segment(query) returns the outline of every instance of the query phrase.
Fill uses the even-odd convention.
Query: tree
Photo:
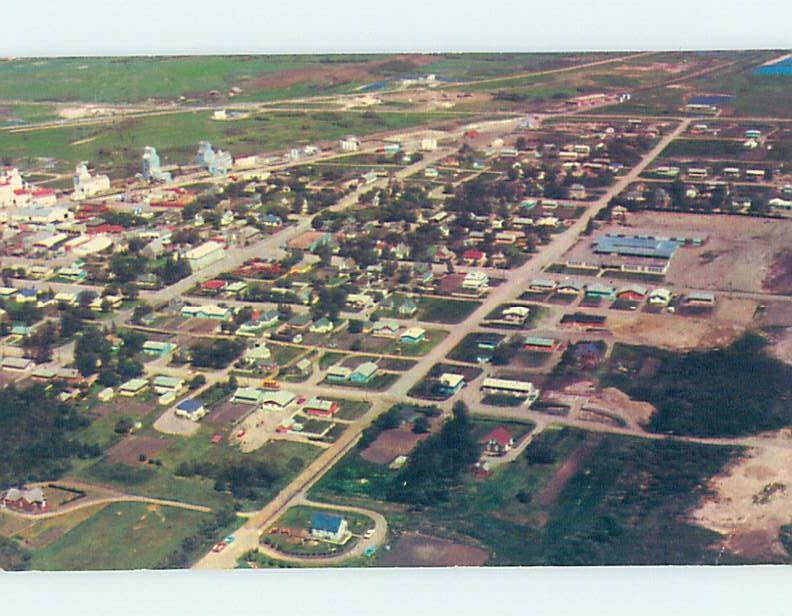
[[[416,418],[413,423],[412,432],[416,434],[421,434],[426,433],[430,431],[430,423],[427,417],[421,415]]]

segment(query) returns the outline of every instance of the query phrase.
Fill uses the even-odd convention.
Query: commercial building
[[[531,403],[537,399],[540,392],[531,382],[489,377],[484,379],[481,386],[481,391],[485,393],[506,395],[518,397],[525,397],[527,402]]]
[[[209,266],[223,259],[225,254],[224,245],[215,241],[209,241],[183,253],[189,264],[192,272],[196,272]]]
[[[200,141],[199,148],[194,160],[195,164],[205,169],[212,175],[224,175],[228,173],[233,166],[233,160],[229,152],[221,150],[214,151],[210,141]]]

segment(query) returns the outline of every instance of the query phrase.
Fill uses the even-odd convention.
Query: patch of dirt
[[[776,255],[770,268],[763,282],[763,288],[772,293],[788,295],[792,294],[792,250],[784,250]]]
[[[788,562],[789,556],[778,538],[780,526],[792,523],[792,450],[775,447],[756,448],[748,455],[732,464],[725,473],[711,480],[710,487],[715,494],[706,499],[691,515],[695,523],[724,534],[723,550],[736,556],[758,562]]]
[[[208,413],[203,422],[208,425],[215,426],[231,426],[247,414],[256,408],[250,405],[226,402]]]
[[[156,456],[157,453],[169,444],[169,441],[163,438],[132,435],[124,438],[108,450],[105,455],[107,461],[113,463],[118,463],[130,465],[135,465],[140,464],[139,455],[143,454],[147,459]]]
[[[489,554],[483,549],[458,543],[432,536],[412,532],[405,533],[398,539],[393,548],[378,560],[378,565],[389,567],[437,567],[460,566],[482,566],[489,558]]]
[[[370,445],[361,453],[361,457],[370,462],[378,464],[389,464],[399,455],[404,455],[409,454],[418,442],[428,437],[430,434],[415,434],[408,428],[398,428],[395,429],[383,431],[374,442]]]
[[[580,468],[588,459],[602,440],[603,436],[597,433],[588,433],[586,439],[578,446],[564,463],[556,472],[552,478],[536,497],[536,501],[542,508],[547,509],[553,506],[556,502],[559,495],[568,482]]]

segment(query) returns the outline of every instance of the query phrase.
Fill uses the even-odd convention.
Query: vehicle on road
[[[370,539],[374,534],[375,530],[373,529],[367,529],[363,535],[364,540],[365,539]]]
[[[215,544],[212,549],[212,552],[217,553],[221,552],[228,545],[226,542],[222,541]]]

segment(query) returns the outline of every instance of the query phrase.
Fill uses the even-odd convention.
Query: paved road
[[[663,136],[635,167],[621,177],[596,201],[591,203],[582,216],[572,224],[570,228],[555,238],[521,267],[509,273],[507,282],[493,288],[479,307],[461,324],[454,327],[448,336],[437,345],[414,367],[406,372],[389,390],[391,394],[406,396],[408,391],[417,383],[434,364],[440,361],[470,333],[475,330],[486,316],[500,304],[515,300],[527,289],[531,279],[540,275],[546,266],[557,261],[574,243],[592,218],[607,205],[610,200],[638,177],[643,171],[671,141],[686,130],[691,120],[681,121],[674,130]]]

